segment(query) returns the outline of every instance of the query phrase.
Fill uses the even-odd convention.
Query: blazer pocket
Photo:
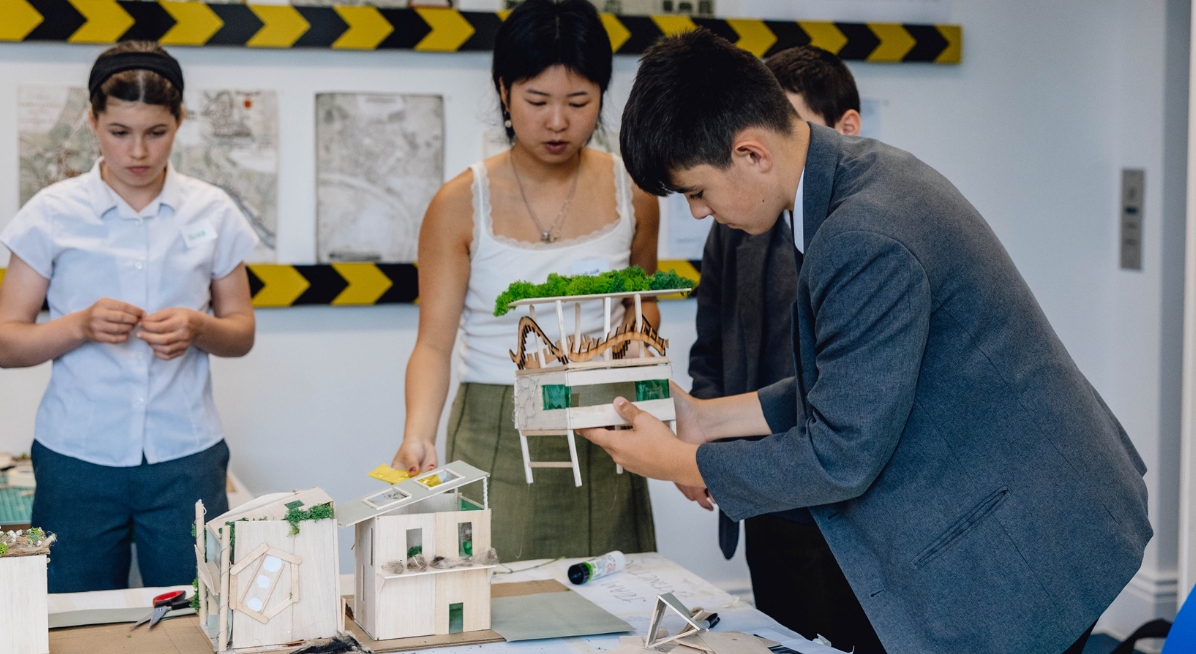
[[[914,558],[913,565],[915,569],[920,569],[971,531],[986,517],[1004,502],[1009,492],[1007,486],[1002,486],[979,503],[965,516],[952,525],[933,542]]]

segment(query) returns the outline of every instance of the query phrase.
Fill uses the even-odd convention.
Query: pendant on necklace
[[[542,242],[547,243],[552,243],[557,239],[550,232],[546,231],[541,231],[541,238]]]

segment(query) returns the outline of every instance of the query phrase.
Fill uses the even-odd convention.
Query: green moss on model
[[[496,298],[494,316],[502,316],[509,312],[511,303],[526,299],[552,297],[591,295],[598,294],[673,289],[691,289],[695,286],[693,282],[671,271],[658,272],[649,276],[640,266],[631,266],[621,270],[592,275],[563,276],[551,272],[545,283],[537,285],[522,280],[514,282]]]
[[[284,519],[291,524],[291,535],[296,535],[300,532],[298,523],[302,521],[330,519],[334,517],[334,511],[332,505],[328,504],[324,504],[315,506],[308,510],[302,510],[298,508],[290,508]]]

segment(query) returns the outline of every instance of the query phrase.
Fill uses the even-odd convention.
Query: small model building
[[[491,546],[491,513],[488,507],[487,473],[458,460],[436,470],[416,476],[339,507],[338,524],[342,527],[355,526],[355,597],[353,617],[374,641],[485,630],[490,628],[490,576],[498,560]],[[461,487],[481,481],[481,504],[460,494]]]
[[[297,641],[333,637],[343,630],[343,614],[340,609],[336,524],[332,499],[318,487],[309,490],[266,495],[205,523],[202,501],[196,504],[197,601],[200,624],[217,652],[247,648],[269,648]]]
[[[15,654],[46,654],[50,651],[48,630],[47,557],[54,538],[37,528],[26,531],[0,533],[0,652]]]
[[[533,468],[571,468],[576,486],[582,485],[574,431],[580,429],[626,425],[611,403],[620,395],[664,422],[675,423],[675,412],[669,389],[672,368],[666,353],[668,343],[642,315],[642,299],[687,292],[691,289],[667,283],[686,282],[673,274],[644,277],[651,286],[645,290],[532,297],[510,301],[499,298],[508,307],[528,307],[528,314],[519,320],[517,348],[509,354],[517,366],[514,394],[514,422],[520,436],[527,483],[533,483]],[[531,461],[528,437],[564,436],[568,442],[570,461]],[[603,337],[595,339],[581,333],[581,303],[602,301],[605,318]],[[621,326],[612,325],[612,305],[627,298],[634,299],[635,321]],[[536,306],[549,305],[555,307],[557,339],[553,341],[536,321]],[[571,336],[566,328],[565,305],[573,305],[574,330]],[[559,278],[570,284],[578,278]],[[654,283],[664,275],[662,283]]]

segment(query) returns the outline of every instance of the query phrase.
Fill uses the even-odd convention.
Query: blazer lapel
[[[806,158],[804,183],[803,214],[804,243],[803,252],[808,252],[810,244],[821,225],[828,217],[834,182],[834,177],[840,155],[835,138],[843,138],[832,129],[811,124],[810,142]]]
[[[805,164],[802,204],[803,208],[804,252],[808,254],[811,243],[820,227],[828,217],[834,184],[834,178],[840,156],[837,139],[843,138],[832,129],[816,125],[810,125],[810,141]],[[803,326],[800,319],[806,313],[799,310],[799,305],[803,300],[801,267],[799,263],[797,272],[798,278],[798,290],[797,297],[792,306],[795,374],[800,398],[804,404],[809,385],[815,380],[807,377],[807,373],[816,374],[813,364],[814,351],[808,352],[809,370],[803,365],[803,354],[801,346]]]

